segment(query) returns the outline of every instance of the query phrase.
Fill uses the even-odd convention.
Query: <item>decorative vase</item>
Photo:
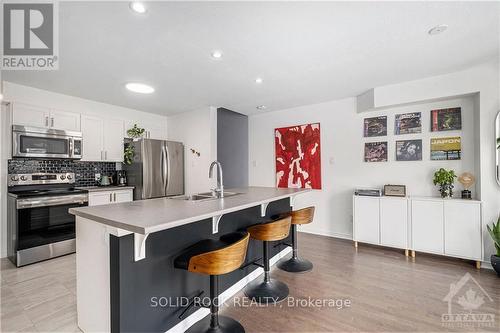
[[[491,255],[491,259],[490,257],[492,267],[493,267],[499,277],[500,277],[500,256],[495,255]]]
[[[452,192],[453,186],[450,184],[444,184],[440,186],[440,192],[441,196],[443,199],[447,198],[451,198],[453,195],[453,190]]]

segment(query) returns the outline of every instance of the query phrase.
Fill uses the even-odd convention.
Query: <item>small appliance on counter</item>
[[[358,196],[369,196],[378,197],[382,196],[382,190],[380,189],[355,189],[355,190],[354,194]]]
[[[384,196],[404,197],[406,196],[406,186],[404,185],[391,185],[389,184],[384,186]]]
[[[127,178],[126,171],[124,170],[118,170],[116,173],[116,185],[119,186],[127,186]]]
[[[112,185],[113,181],[111,176],[103,175],[100,178],[98,185],[101,186],[108,186]]]

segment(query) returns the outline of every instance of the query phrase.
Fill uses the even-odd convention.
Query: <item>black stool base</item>
[[[289,293],[289,289],[287,285],[282,282],[277,280],[271,279],[269,282],[261,281],[254,282],[248,285],[244,291],[245,295],[253,301],[257,302],[261,304],[271,304],[278,303],[284,300],[288,297]]]
[[[210,319],[211,321],[210,315],[204,319],[200,321],[191,327],[186,333],[244,333],[245,331],[242,325],[237,321],[229,317],[223,316],[218,316],[219,326],[211,329],[210,324]]]
[[[309,261],[305,259],[295,258],[292,257],[291,259],[278,262],[277,267],[282,270],[289,272],[296,273],[303,273],[311,271],[313,267],[313,264]]]

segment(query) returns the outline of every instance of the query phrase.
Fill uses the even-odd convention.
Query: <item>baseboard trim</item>
[[[320,230],[300,230],[300,232],[317,235],[325,236],[330,237],[343,239],[352,240],[352,236],[351,234],[341,233],[337,233],[327,232]]]
[[[229,288],[219,295],[219,300],[221,304],[225,302],[241,290],[248,284],[258,277],[264,272],[263,268],[258,268],[237,282]],[[205,308],[201,308],[185,319],[167,331],[166,333],[180,333],[184,332],[197,322],[201,320],[210,313],[210,310]],[[286,255],[292,251],[291,247],[287,247],[281,251],[270,259],[270,264],[273,265]]]

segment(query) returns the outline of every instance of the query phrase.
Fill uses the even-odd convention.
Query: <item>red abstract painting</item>
[[[277,187],[282,188],[304,188],[321,189],[321,170],[320,137],[320,123],[301,125],[275,129],[276,176]]]

